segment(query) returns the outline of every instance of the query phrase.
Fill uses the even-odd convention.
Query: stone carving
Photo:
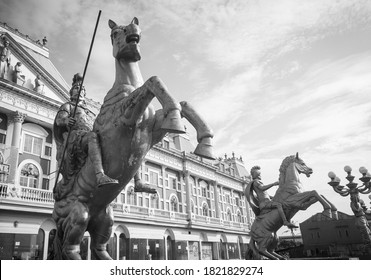
[[[11,52],[9,46],[9,42],[5,37],[1,39],[3,41],[0,45],[0,78],[7,78],[7,76],[9,68],[11,61]]]
[[[315,190],[303,192],[301,183],[299,179],[299,174],[302,173],[309,177],[313,172],[297,154],[285,158],[282,163],[280,168],[279,183],[279,187],[271,201],[281,204],[286,218],[289,220],[300,210],[305,210],[317,201],[321,203],[324,209],[323,214],[329,217],[333,216],[331,211],[336,211],[336,208],[324,197],[318,194]],[[245,192],[246,198],[256,215],[256,218],[251,227],[251,237],[249,247],[247,254],[247,259],[260,259],[264,258],[273,259],[285,259],[281,255],[277,254],[274,250],[278,242],[277,234],[276,233],[283,225],[283,218],[280,214],[278,208],[264,208],[260,210],[258,206],[259,204],[258,198],[250,192],[251,188],[246,187]]]
[[[21,62],[17,62],[14,68],[13,81],[14,82],[18,84],[23,86],[25,82],[25,77],[22,73],[22,69],[21,68],[22,64]]]
[[[56,203],[54,207],[53,216],[57,225],[57,235],[54,248],[56,248],[54,258],[58,259],[81,259],[79,252],[81,241],[86,230],[90,233],[92,258],[99,259],[112,259],[105,249],[111,235],[113,222],[113,212],[110,204],[130,181],[134,176],[135,186],[140,186],[139,191],[152,192],[143,186],[137,173],[147,152],[169,132],[176,133],[184,133],[184,127],[181,122],[181,116],[186,118],[196,128],[198,145],[194,153],[205,158],[213,159],[211,141],[213,134],[211,130],[202,119],[187,102],[177,103],[169,93],[162,81],[157,77],[153,77],[144,82],[140,72],[138,62],[141,58],[139,47],[141,32],[138,19],[134,18],[128,26],[119,26],[109,19],[116,71],[115,81],[105,98],[92,130],[98,137],[100,143],[103,169],[109,177],[118,180],[119,184],[106,184],[99,187],[92,160],[87,160],[91,154],[82,156],[75,169],[64,168],[63,172],[68,176],[58,183],[54,191]],[[150,103],[155,96],[163,106],[161,110],[155,111]],[[68,147],[80,147],[73,141],[84,141],[76,135]],[[54,133],[63,144],[63,133],[58,133],[58,126]],[[74,152],[73,148],[66,153],[69,155]],[[74,125],[63,126],[68,129]],[[84,152],[77,149],[79,153]]]
[[[43,91],[44,85],[42,81],[41,80],[41,76],[39,75],[37,75],[34,81],[35,83],[34,91],[36,91],[38,93],[42,93]]]

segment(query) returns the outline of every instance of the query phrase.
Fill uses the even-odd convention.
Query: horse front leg
[[[160,128],[167,132],[180,134],[185,133],[184,126],[181,121],[181,117],[180,113],[181,107],[169,93],[166,87],[162,81],[158,77],[154,76],[147,80],[144,85],[158,100],[162,106],[164,118],[162,124]]]
[[[326,199],[321,195],[319,195],[317,191],[314,190],[309,192],[309,200],[306,201],[302,203],[303,209],[304,210],[305,210],[310,206],[316,202],[320,202],[324,209],[322,213],[324,215],[327,217],[332,218],[332,210],[336,211],[336,208]]]
[[[194,154],[204,158],[214,160],[215,158],[212,151],[212,144],[213,132],[206,123],[201,117],[188,102],[183,101],[180,102],[181,108],[181,115],[189,121],[196,130],[197,134],[197,138],[198,144],[194,152]]]

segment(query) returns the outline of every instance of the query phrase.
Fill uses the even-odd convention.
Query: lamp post
[[[355,176],[352,175],[352,168],[349,166],[345,166],[344,170],[347,174],[346,178],[349,182],[344,186],[340,185],[340,178],[336,176],[335,172],[329,172],[328,175],[331,180],[328,184],[333,188],[335,192],[345,197],[349,195],[351,201],[350,206],[356,218],[356,226],[360,232],[366,251],[367,249],[371,251],[371,230],[366,217],[366,214],[371,214],[371,210],[367,209],[367,207],[362,199],[361,199],[359,194],[366,194],[371,193],[371,175],[365,167],[360,167],[359,171],[362,175],[362,177],[358,179],[364,183],[362,185],[358,185],[358,183],[354,183]]]

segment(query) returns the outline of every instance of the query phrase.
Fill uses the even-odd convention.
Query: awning
[[[201,237],[200,238],[200,233],[192,230],[182,229],[172,229],[176,241],[199,241]]]
[[[221,237],[220,233],[208,233],[206,234],[207,238],[207,242],[215,242],[219,243],[221,239]]]
[[[238,243],[238,236],[236,235],[225,234],[225,236],[227,240],[228,243]]]
[[[238,238],[238,240],[241,240],[242,238],[242,243],[244,244],[248,244],[250,241],[250,236],[244,235],[239,235]]]
[[[27,223],[22,221],[18,221],[10,222],[6,221],[8,222],[1,222],[0,225],[0,232],[2,233],[21,234],[38,234],[40,228],[40,224]]]
[[[128,238],[149,239],[162,239],[164,238],[164,234],[166,229],[162,227],[158,227],[150,225],[126,224],[125,225],[121,225],[121,227],[126,227],[128,231],[130,236]]]

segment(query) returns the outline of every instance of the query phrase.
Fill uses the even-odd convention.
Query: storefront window
[[[120,260],[124,260],[129,259],[129,240],[124,234],[120,234],[119,239],[119,258]]]
[[[241,258],[239,256],[238,246],[237,243],[228,243],[227,248],[228,246],[228,253],[229,259],[237,259]]]
[[[188,258],[187,246],[187,242],[185,241],[178,241],[174,243],[176,244],[175,245],[176,259],[179,260],[187,260]]]
[[[189,241],[188,248],[189,246],[189,260],[199,260],[199,242],[197,241]]]
[[[210,260],[214,259],[212,258],[213,254],[212,247],[212,243],[208,242],[202,242],[202,260]]]
[[[117,237],[115,233],[113,237],[110,237],[109,241],[107,245],[107,251],[111,257],[112,259],[116,260],[117,244]]]
[[[43,259],[43,244],[45,236],[43,230],[40,229],[38,234],[14,234],[0,233],[0,248],[3,248],[0,251],[0,260],[9,260],[13,259],[18,260],[34,260]]]
[[[151,259],[154,260],[163,260],[165,259],[164,254],[164,241],[162,240],[150,240],[152,239],[148,240],[149,251],[147,252],[151,255]]]

